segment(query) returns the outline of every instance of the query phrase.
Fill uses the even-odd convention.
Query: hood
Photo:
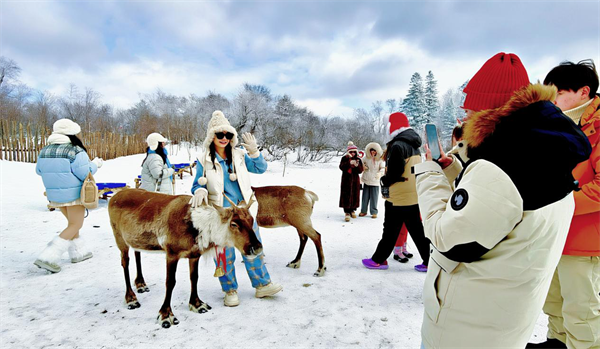
[[[415,148],[419,148],[422,144],[421,138],[419,136],[412,128],[408,128],[394,137],[388,144],[388,149],[390,144],[396,141],[401,141],[406,143]]]
[[[525,210],[533,210],[560,200],[577,187],[571,172],[578,163],[587,159],[591,152],[591,147],[587,138],[576,124],[561,112],[553,103],[556,95],[556,87],[536,84],[527,86],[516,92],[506,104],[498,108],[481,111],[471,116],[465,123],[464,139],[468,145],[469,162],[483,159],[491,162],[498,166],[510,177],[522,196]]]
[[[381,147],[378,143],[374,142],[368,143],[365,149],[365,158],[370,160],[372,157],[370,152],[371,150],[375,150],[376,152],[376,158],[378,159],[382,157],[383,151]]]

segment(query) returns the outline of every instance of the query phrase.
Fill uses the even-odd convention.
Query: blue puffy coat
[[[39,154],[36,169],[37,174],[42,176],[43,183],[46,189],[46,194],[49,201],[61,203],[71,202],[80,198],[80,194],[83,181],[90,172],[93,174],[97,171],[97,166],[89,158],[87,153],[80,147],[67,143],[65,144],[51,144],[43,148]]]

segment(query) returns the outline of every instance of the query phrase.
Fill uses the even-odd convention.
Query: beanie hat
[[[358,150],[357,145],[356,147],[352,141],[349,141],[348,144],[347,148],[347,152],[353,151],[357,151]]]
[[[393,113],[389,116],[387,125],[388,127],[388,132],[390,136],[390,139],[393,139],[397,135],[402,132],[410,128],[411,128],[407,117],[404,113],[398,112]]]
[[[65,135],[75,135],[79,133],[80,133],[81,129],[79,125],[73,121],[69,119],[61,119],[56,121],[53,125],[53,133]]]
[[[222,111],[218,110],[213,112],[212,117],[208,124],[206,137],[203,143],[204,148],[208,150],[210,145],[214,141],[215,133],[222,132],[232,133],[235,136],[231,139],[230,143],[233,148],[237,145],[238,141],[237,137],[238,135],[236,130],[231,126],[229,122],[225,117]]]
[[[518,56],[514,54],[501,52],[489,59],[471,79],[463,91],[467,95],[462,108],[477,111],[488,109],[492,109],[500,107],[508,101],[515,91],[525,86],[529,85],[529,78],[524,66]]]
[[[158,133],[150,133],[152,134],[148,135],[146,141],[149,147],[153,151],[157,149],[159,142],[167,142],[168,140]]]

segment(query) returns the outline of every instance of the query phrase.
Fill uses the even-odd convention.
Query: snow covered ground
[[[414,271],[413,266],[421,262],[417,254],[408,264],[401,264],[389,258],[390,269],[386,271],[364,269],[360,260],[371,256],[381,235],[383,219],[383,202],[379,202],[380,218],[361,217],[344,223],[342,210],[338,206],[340,175],[338,158],[327,164],[287,165],[284,177],[282,162],[271,162],[265,175],[252,175],[253,185],[298,185],[316,192],[319,196],[312,218],[314,226],[322,235],[327,271],[324,277],[312,276],[318,265],[314,244],[309,240],[299,270],[284,267],[296,255],[299,239],[294,228],[261,229],[267,265],[273,281],[283,284],[284,290],[273,298],[256,299],[238,253],[236,265],[241,305],[234,308],[225,307],[218,279],[213,277],[214,267],[212,261],[200,263],[199,297],[213,307],[207,314],[190,313],[187,305],[190,291],[189,270],[186,259],[180,262],[172,302],[173,311],[181,324],[164,330],[155,321],[165,293],[165,260],[163,254],[142,253],[145,280],[152,291],[138,295],[142,308],[128,311],[124,303],[125,286],[120,258],[109,223],[106,201],[101,200],[99,208],[91,211],[81,232],[93,250],[94,259],[73,265],[64,254],[61,273],[51,274],[32,265],[36,256],[67,222],[59,211],[47,211],[42,180],[35,173],[35,164],[0,161],[1,178],[0,279],[0,346],[5,347],[211,347],[262,347],[266,348],[307,347],[350,347],[417,348],[420,344],[420,331],[423,309],[421,295],[425,274]],[[95,177],[98,182],[126,182],[133,188],[144,154],[106,161]],[[189,194],[193,177],[186,173],[182,180],[177,180],[176,194]],[[541,314],[532,337],[535,342],[545,338],[546,318]],[[185,150],[170,155],[171,163],[190,162],[190,154]],[[409,240],[412,253],[418,252]],[[130,267],[133,278],[136,269]]]

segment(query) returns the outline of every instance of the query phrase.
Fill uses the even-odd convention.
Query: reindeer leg
[[[157,320],[163,328],[168,328],[172,325],[176,325],[179,324],[179,320],[175,317],[172,311],[170,304],[173,290],[176,283],[176,273],[179,256],[170,254],[167,251],[167,264],[166,291],[165,298],[162,306],[159,312]]]
[[[300,244],[299,249],[296,256],[294,260],[290,262],[286,265],[287,267],[296,269],[300,268],[301,262],[301,258],[306,244],[308,239],[308,237],[302,232],[297,228],[297,230],[300,240]]]
[[[129,269],[129,246],[118,246],[121,250],[121,264],[123,268],[124,272],[126,288],[125,301],[127,305],[128,309],[132,310],[140,307],[141,306],[136,297],[136,296],[131,287]]]
[[[198,271],[199,257],[195,258],[190,257],[189,260],[190,271],[191,289],[191,294],[189,303],[189,307],[190,311],[197,313],[205,313],[212,308],[208,305],[200,300],[197,293]]]
[[[319,264],[319,266],[317,270],[313,275],[314,276],[321,277],[319,276],[324,276],[326,268],[324,264],[324,256],[321,239],[321,234],[319,234],[316,230],[312,229],[311,229],[314,233],[313,235],[309,235],[315,245],[317,252]]]
[[[141,254],[138,250],[134,252],[136,262],[137,274],[136,278],[134,282],[135,282],[137,292],[140,293],[149,292],[149,289],[146,284],[144,278],[142,274],[141,258]]]

